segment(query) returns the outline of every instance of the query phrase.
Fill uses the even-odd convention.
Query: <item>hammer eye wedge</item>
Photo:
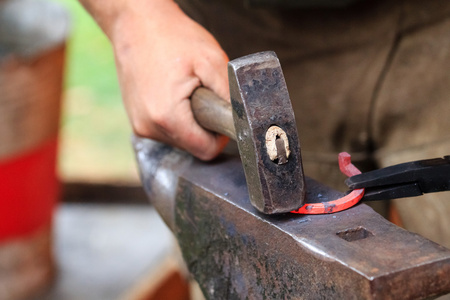
[[[275,163],[282,164],[287,163],[290,153],[289,146],[289,142],[286,133],[279,127],[273,124],[267,131],[265,136],[266,148],[270,159]]]

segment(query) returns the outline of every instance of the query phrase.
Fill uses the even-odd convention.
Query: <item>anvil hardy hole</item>
[[[367,238],[374,235],[372,233],[366,229],[360,226],[355,228],[343,230],[336,233],[337,236],[349,242],[351,242]]]

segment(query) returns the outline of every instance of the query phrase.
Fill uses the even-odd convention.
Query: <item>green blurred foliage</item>
[[[56,0],[68,8],[71,14],[72,22],[72,30],[69,43],[69,58],[68,65],[69,71],[67,79],[67,87],[86,86],[90,86],[95,93],[102,96],[95,98],[100,103],[110,104],[107,98],[115,97],[120,93],[117,82],[114,61],[110,43],[107,38],[91,17],[86,12],[77,0]]]
[[[60,170],[63,180],[92,181],[135,181],[137,177],[130,141],[131,130],[122,104],[111,45],[106,37],[91,17],[76,0],[53,0],[63,5],[70,11],[72,27],[68,42],[64,99],[61,135]]]

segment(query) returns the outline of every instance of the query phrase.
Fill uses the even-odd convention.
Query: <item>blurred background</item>
[[[71,181],[118,182],[136,184],[138,178],[130,141],[131,129],[128,123],[126,113],[122,104],[115,68],[113,53],[109,41],[93,20],[76,0],[55,0],[70,11],[72,28],[68,42],[64,91],[63,111],[61,127],[61,141],[59,163],[61,176],[64,181]]]
[[[111,46],[108,40],[93,20],[76,0],[0,0],[0,220],[0,300],[37,299],[55,300],[116,299],[189,299],[188,290],[171,234],[150,204],[141,187],[131,144],[131,130],[121,99]],[[159,290],[168,282],[169,297]],[[58,145],[58,155],[53,151]],[[57,176],[53,173],[56,166]]]

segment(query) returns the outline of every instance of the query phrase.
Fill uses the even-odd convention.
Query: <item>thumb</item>
[[[197,67],[195,70],[195,74],[200,80],[203,86],[208,88],[214,92],[220,97],[228,102],[230,100],[229,85],[228,81],[227,66],[229,60],[227,56],[218,44],[216,50],[210,54],[203,57],[197,65]]]

